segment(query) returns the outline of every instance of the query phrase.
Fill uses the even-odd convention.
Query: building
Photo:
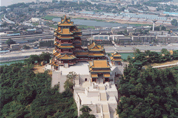
[[[149,34],[152,35],[168,35],[169,32],[167,31],[149,31]]]
[[[4,44],[0,43],[0,50],[7,50],[9,48],[8,44]]]
[[[29,20],[33,23],[34,22],[38,22],[42,19],[38,18],[32,18]]]
[[[74,98],[77,105],[78,115],[79,117],[81,113],[80,109],[83,105],[88,106],[92,109],[91,113],[95,115],[96,118],[118,118],[116,112],[118,97],[118,92],[114,82],[115,82],[115,78],[119,75],[123,74],[124,64],[121,59],[121,57],[118,52],[112,54],[112,57],[109,57],[106,55],[104,47],[100,45],[98,45],[94,42],[88,45],[85,49],[81,47],[81,32],[70,20],[70,19],[65,16],[58,24],[58,29],[55,30],[55,40],[54,42],[55,48],[53,51],[53,56],[50,61],[50,65],[46,65],[46,69],[52,69],[52,78],[51,87],[54,87],[55,85],[59,85],[59,91],[62,92],[64,91],[64,84],[67,79],[67,75],[71,73],[76,73],[73,79],[74,85],[73,87],[74,91]]]
[[[110,56],[111,62],[112,64],[117,65],[121,65],[122,64],[121,61],[122,63],[121,55],[117,52],[114,53],[113,52],[111,58]]]
[[[24,7],[26,8],[15,8],[14,7],[13,12],[17,14],[21,13],[25,13],[23,14],[28,13],[29,10],[28,7]]]
[[[146,35],[144,36],[132,36],[132,41],[135,42],[153,42],[156,38],[156,36],[147,35],[149,36]]]
[[[21,48],[20,44],[11,44],[10,46],[10,50],[14,51],[18,50],[22,49]]]
[[[54,34],[55,38],[54,45],[55,45],[55,49],[53,52],[52,65],[54,65],[54,68],[58,69],[58,66],[62,66],[62,65],[66,67],[73,65],[74,65],[78,62],[83,61],[87,61],[95,59],[105,59],[105,55],[104,57],[105,52],[104,47],[100,45],[96,45],[95,42],[87,46],[87,50],[83,50],[81,47],[82,43],[80,36],[82,36],[82,32],[69,20],[71,19],[65,17],[60,20],[62,21],[58,23],[58,29],[56,29]]]

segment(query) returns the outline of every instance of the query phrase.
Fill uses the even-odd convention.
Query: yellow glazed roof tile
[[[65,54],[66,55],[63,55],[59,58],[62,59],[72,59],[77,58],[73,55],[69,55]]]
[[[92,79],[93,78],[97,78],[99,76],[96,74],[91,74]]]
[[[121,55],[117,52],[111,54],[113,55],[111,56],[116,57],[121,57]]]
[[[87,55],[92,56],[104,56],[104,54],[100,53],[90,53]]]
[[[110,77],[110,74],[104,74],[104,77]]]
[[[106,67],[106,68],[110,67],[107,62],[107,60],[94,60],[93,62],[93,66],[91,67],[104,68]]]
[[[62,34],[72,34],[69,29],[70,28],[65,28],[67,29],[61,29],[63,30],[59,33]]]

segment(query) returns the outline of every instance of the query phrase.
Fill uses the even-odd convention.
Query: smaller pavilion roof
[[[90,62],[89,64],[91,64],[90,67],[91,68],[110,68],[109,63],[108,64],[107,60],[93,60],[93,63]]]
[[[88,45],[88,50],[91,51],[102,51],[104,49],[103,46],[99,45],[97,45],[94,41],[92,44]]]
[[[170,55],[173,55],[173,50],[168,51],[170,52]]]
[[[116,53],[112,53],[112,57],[121,57],[120,53],[118,52],[114,52]]]
[[[58,58],[62,60],[69,60],[77,58],[73,55],[63,54],[65,55],[59,55]]]
[[[110,57],[111,61],[122,61],[122,59],[115,59],[114,57]]]

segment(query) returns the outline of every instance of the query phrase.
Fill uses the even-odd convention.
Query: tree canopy
[[[178,23],[176,19],[173,19],[171,22],[172,25],[174,26],[178,26]]]
[[[39,62],[43,61],[47,63],[49,63],[49,61],[51,58],[51,53],[44,53],[43,51],[43,53],[38,56],[39,55],[30,55],[30,57],[29,58],[24,60],[26,64],[30,64],[41,63]]]
[[[130,64],[125,70],[124,72],[124,76],[121,78],[120,83],[119,92],[120,92],[122,96],[118,105],[117,112],[118,113],[120,118],[162,118],[166,116],[168,117],[166,118],[176,118],[178,115],[178,68],[176,68],[161,70],[151,68],[151,67],[145,70],[140,71]]]
[[[10,46],[10,44],[16,44],[15,40],[14,42],[10,37],[5,43],[9,45],[7,46]]]
[[[128,62],[132,64],[136,63],[134,64],[138,63],[136,64],[140,63],[142,66],[148,64],[155,63],[159,63],[173,60],[177,60],[178,58],[178,52],[177,50],[173,51],[173,55],[172,56],[168,50],[163,48],[161,51],[161,53],[150,51],[148,50],[144,52],[142,52],[138,49],[134,49],[134,56],[133,58],[129,57],[128,56],[127,61],[130,61]]]
[[[72,118],[77,118],[77,108],[71,91],[67,90],[62,93],[59,93],[58,88],[60,87],[56,86],[55,88],[51,89],[51,78],[47,71],[43,72],[45,73],[41,73],[35,74],[33,71],[33,64],[25,65],[21,63],[16,63],[18,64],[11,64],[10,66],[4,65],[5,66],[0,66],[0,87],[1,85],[0,94],[0,109],[1,109],[0,113],[0,117],[3,118],[7,117],[12,118],[36,118],[34,117],[41,118],[65,118],[63,117]]]
[[[82,113],[79,118],[94,118],[96,117],[92,114],[88,114],[92,111],[88,106],[81,106],[83,107],[79,110],[83,112]]]

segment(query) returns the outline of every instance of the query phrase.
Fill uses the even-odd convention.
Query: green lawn
[[[93,26],[79,25],[78,28],[81,29],[89,29],[87,28],[95,29],[95,27]]]
[[[52,20],[54,18],[61,18],[57,16],[53,16],[47,15],[44,17],[42,17],[43,19],[48,20]]]
[[[152,26],[149,24],[132,24],[135,26]]]

